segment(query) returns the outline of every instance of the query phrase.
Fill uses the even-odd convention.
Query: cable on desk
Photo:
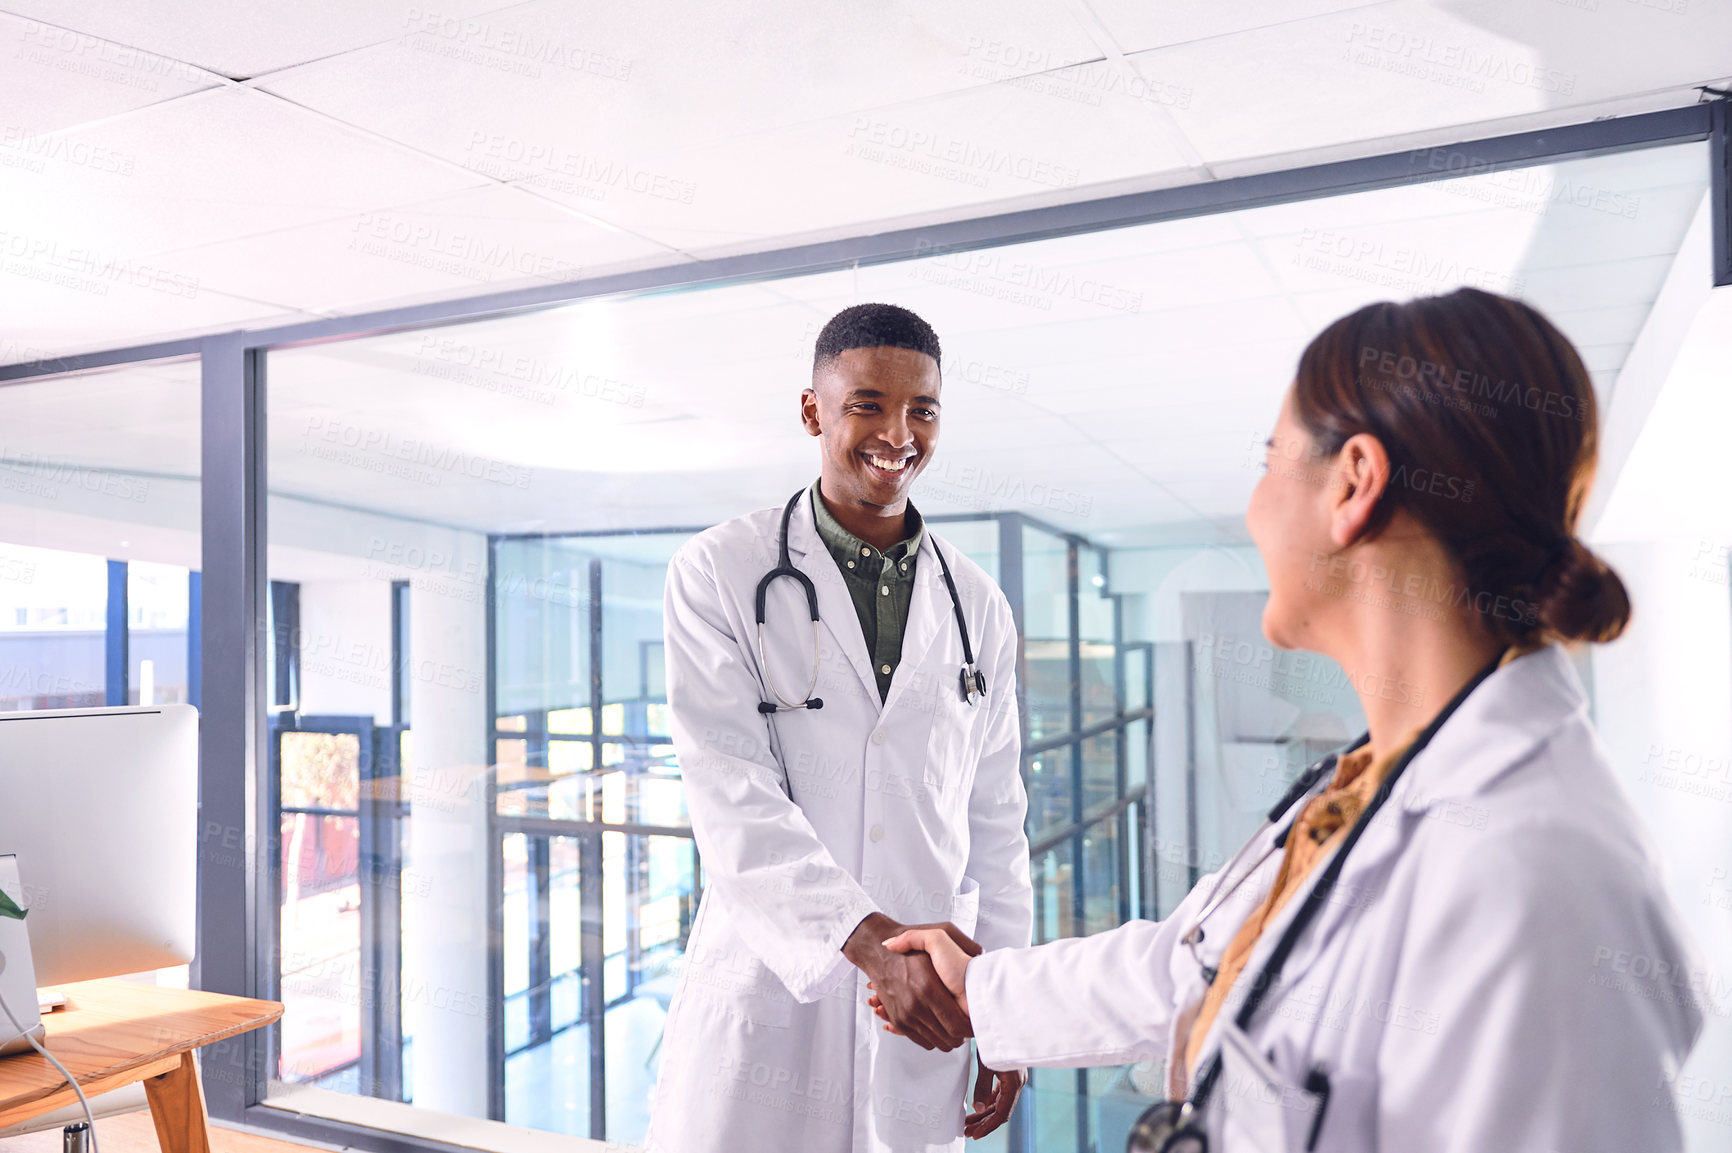
[[[13,1027],[30,1045],[59,1071],[73,1089],[84,1112],[89,1136],[91,1153],[99,1153],[93,1115],[88,1100],[75,1078],[60,1061],[31,1035],[21,1024],[0,994],[0,1006]]]

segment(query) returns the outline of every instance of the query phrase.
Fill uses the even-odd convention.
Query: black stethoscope
[[[1299,937],[1317,916],[1336,884],[1349,853],[1391,793],[1401,773],[1473,691],[1501,664],[1503,653],[1477,673],[1411,743],[1385,777],[1338,850],[1328,862],[1268,958],[1262,973],[1254,980],[1233,1023],[1246,1031],[1267,993],[1274,986]],[[1209,1144],[1200,1113],[1222,1075],[1222,1058],[1218,1051],[1204,1068],[1191,1094],[1183,1101],[1161,1101],[1145,1110],[1131,1129],[1126,1142],[1127,1153],[1208,1153]],[[1234,858],[1236,863],[1272,824],[1280,820],[1338,761],[1333,753],[1301,776],[1268,814],[1266,823]],[[1232,862],[1221,874],[1202,913],[1180,940],[1194,950],[1201,938],[1201,923],[1269,856],[1268,852],[1222,895],[1214,895],[1234,867]],[[1314,1146],[1324,1114],[1318,1111],[1309,1140]],[[1283,846],[1291,826],[1277,838],[1270,852]],[[1352,743],[1345,751],[1357,749],[1368,741],[1368,733]],[[1216,974],[1205,965],[1205,977],[1211,984]],[[1318,1087],[1327,1099],[1327,1079]]]
[[[812,696],[819,675],[818,605],[816,589],[809,577],[791,564],[788,546],[789,526],[794,509],[808,490],[802,489],[788,501],[781,519],[778,543],[778,565],[763,576],[755,589],[755,614],[760,665],[774,701],[762,701],[757,705],[759,713],[768,714],[803,709],[822,709],[823,701]],[[783,697],[774,684],[766,657],[764,640],[767,595],[772,582],[781,577],[792,577],[803,589],[809,610],[813,642],[812,674],[802,699],[792,700]],[[964,658],[959,681],[963,701],[972,705],[987,692],[984,675],[976,666],[967,627],[956,586],[942,552],[934,539],[933,545],[952,604],[960,635]]]

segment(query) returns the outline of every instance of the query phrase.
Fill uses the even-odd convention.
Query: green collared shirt
[[[810,492],[817,531],[838,565],[857,612],[871,660],[882,703],[886,698],[901,652],[915,576],[917,558],[924,531],[923,520],[911,503],[907,506],[905,529],[911,528],[910,536],[882,552],[849,532],[832,515],[821,496],[820,483],[815,480]]]

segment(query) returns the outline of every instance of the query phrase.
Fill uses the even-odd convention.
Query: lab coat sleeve
[[[1020,770],[1020,721],[1016,696],[1017,636],[1006,604],[992,632],[1000,640],[986,667],[991,708],[969,802],[969,852],[965,873],[979,885],[979,916],[973,937],[987,950],[1027,946],[1031,940],[1032,910],[1028,841],[1024,829],[1027,801]]]
[[[705,881],[725,901],[742,937],[798,1001],[811,1003],[844,960],[840,950],[851,931],[877,907],[857,881],[835,861],[804,814],[783,789],[783,775],[770,751],[768,725],[755,706],[763,698],[748,653],[728,624],[714,575],[701,557],[681,552],[669,567],[664,600],[665,668],[673,738]]]
[[[1645,861],[1609,854],[1604,845],[1542,819],[1485,839],[1429,888],[1421,886],[1400,947],[1402,959],[1388,1005],[1366,1008],[1389,1016],[1376,1066],[1378,1147],[1421,1153],[1480,1153],[1492,1149],[1667,1153],[1683,1146],[1670,1089],[1701,1020],[1691,996],[1689,947],[1674,934],[1668,910],[1651,897],[1660,884]]]
[[[985,953],[968,963],[965,980],[970,1015],[981,1059],[989,1068],[1076,1067],[1164,1060],[1181,994],[1174,977],[1174,952],[1181,936],[1203,905],[1219,874],[1206,876],[1164,921],[1135,920],[1089,937],[1063,939],[1036,946]]]

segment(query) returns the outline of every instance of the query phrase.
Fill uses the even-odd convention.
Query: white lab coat
[[[1646,840],[1589,724],[1583,689],[1563,651],[1553,645],[1494,671],[1414,759],[1344,865],[1336,890],[1303,935],[1248,1031],[1231,1025],[1242,997],[1231,994],[1205,1038],[1198,1070],[1222,1047],[1233,1053],[1207,1112],[1213,1151],[1306,1150],[1320,1102],[1303,1088],[1312,1069],[1321,1069],[1331,1082],[1314,1149],[1358,1153],[1595,1153],[1667,1153],[1682,1144],[1670,1086],[1698,1034],[1710,979],[1683,935]],[[1166,921],[1130,923],[1099,935],[979,958],[968,967],[967,990],[977,1039],[986,1062],[1081,1067],[1166,1059],[1205,992],[1197,963],[1180,941],[1211,887],[1206,878]],[[1212,965],[1274,881],[1279,852],[1206,924],[1202,958]],[[1296,894],[1264,931],[1240,981],[1249,983],[1303,902]]]
[[[1014,666],[1018,642],[1007,600],[982,569],[948,544],[944,545],[988,690],[985,701],[962,702],[960,637],[928,527],[920,548],[900,661],[882,706],[859,621],[835,561],[816,532],[809,497],[798,503],[788,535],[791,561],[814,581],[819,599],[817,710],[783,711],[770,726],[756,705],[771,698],[760,677],[753,601],[758,580],[774,565],[781,506],[730,520],[688,541],[669,565],[665,597],[665,665],[674,740],[702,865],[704,891],[666,1024],[647,1146],[663,1153],[806,1153],[958,1149],[973,1060],[966,1045],[949,1053],[926,1051],[875,1026],[863,975],[842,956],[841,945],[864,917],[877,910],[907,924],[952,920],[989,950],[1028,944],[1033,921]],[[774,683],[789,700],[802,696],[813,667],[813,641],[806,601],[794,579],[777,579],[769,595],[766,648]],[[793,798],[770,748],[779,739]]]

